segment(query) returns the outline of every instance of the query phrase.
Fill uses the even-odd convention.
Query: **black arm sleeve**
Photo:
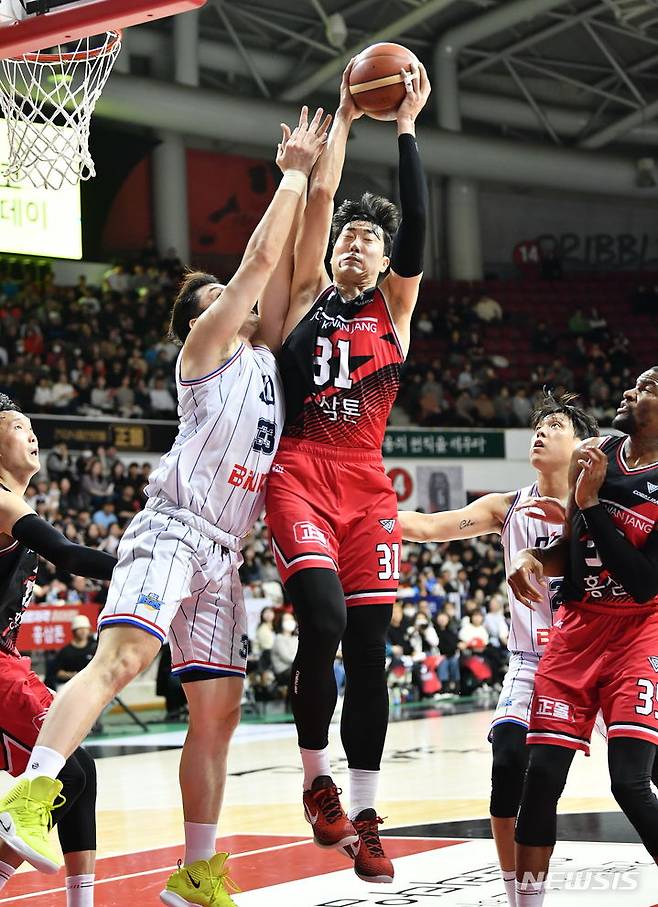
[[[398,275],[405,278],[419,276],[423,270],[423,264],[428,202],[427,186],[415,137],[409,134],[403,134],[398,137],[399,155],[399,178],[400,200],[402,219],[394,239],[391,257],[391,268]]]
[[[27,514],[19,519],[14,525],[11,534],[19,543],[35,551],[56,566],[72,574],[103,580],[110,580],[113,569],[117,562],[115,558],[104,552],[82,546],[71,542],[60,532],[36,514]]]
[[[621,584],[637,603],[642,604],[658,595],[658,532],[653,531],[642,549],[638,549],[619,533],[604,506],[600,503],[582,511],[588,528],[595,543],[602,562],[617,582]]]

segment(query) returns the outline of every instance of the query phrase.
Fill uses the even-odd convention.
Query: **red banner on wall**
[[[53,606],[33,606],[25,611],[23,615],[17,642],[17,648],[22,653],[32,651],[58,650],[69,643],[72,638],[71,624],[74,618],[79,615],[87,616],[95,632],[99,610],[99,605],[69,605],[65,604]]]

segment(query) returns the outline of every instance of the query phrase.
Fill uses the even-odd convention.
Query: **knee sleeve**
[[[87,751],[79,747],[67,762],[65,769],[59,776],[63,781],[64,771],[75,781],[77,794],[69,800],[66,784],[62,791],[67,801],[60,816],[52,815],[57,823],[59,840],[64,854],[96,850],[96,806],[97,784],[96,769],[94,761]],[[72,779],[69,783],[69,788],[73,792]]]
[[[373,605],[352,608],[349,612],[342,648],[346,679],[345,697],[341,719],[341,735],[350,768],[374,771],[379,770],[387,730],[389,706],[385,667],[386,654],[385,639],[392,612],[392,606]]]
[[[529,747],[526,746],[526,729],[511,722],[504,722],[494,728],[491,735],[493,752],[490,815],[499,818],[516,818],[519,809],[528,759]]]
[[[328,732],[337,697],[337,689],[333,666],[337,650],[347,622],[344,594],[337,575],[333,571],[310,567],[292,576],[286,585],[286,591],[293,604],[299,627],[299,645],[293,665],[289,694],[298,734],[299,745],[306,749],[323,749],[328,743]]]
[[[527,846],[554,846],[556,839],[556,826],[557,804],[564,788],[569,769],[576,751],[557,746],[536,744],[531,746],[516,829],[516,840],[519,844]]]

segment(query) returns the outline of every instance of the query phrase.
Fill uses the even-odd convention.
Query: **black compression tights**
[[[291,702],[301,748],[320,750],[328,744],[328,730],[336,702],[337,693],[333,667],[336,652],[341,641],[346,675],[346,690],[341,722],[341,735],[349,766],[357,769],[378,770],[384,745],[388,720],[388,699],[385,670],[385,640],[392,613],[392,606],[378,605],[346,608],[343,591],[337,575],[331,570],[310,568],[293,575],[286,585],[286,591],[293,604],[299,627],[299,646],[292,670],[291,687]]]
[[[94,761],[87,751],[79,747],[67,761],[58,778],[63,783],[62,794],[66,800],[65,804],[53,811],[53,823],[57,824],[58,835],[64,854],[96,850],[96,769]]]

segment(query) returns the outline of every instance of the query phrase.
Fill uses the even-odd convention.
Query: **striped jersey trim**
[[[608,729],[608,738],[619,737],[642,737],[649,740],[654,743],[658,743],[658,730],[646,726],[633,723],[626,723],[619,722],[610,725]]]
[[[501,529],[501,537],[508,525],[515,508],[516,507],[520,497],[522,489],[520,489],[515,493],[515,497],[506,514],[504,522]]]
[[[216,376],[220,374],[238,359],[244,350],[244,343],[241,343],[235,352],[229,359],[216,369],[204,376],[191,379],[183,379],[180,369],[180,362],[179,365],[179,381],[182,387],[195,386],[204,383]]]
[[[136,615],[109,615],[98,622],[98,629],[100,630],[108,626],[122,624],[126,624],[135,626],[148,632],[160,639],[163,644],[166,639],[166,633],[160,628]]]
[[[274,538],[272,540],[272,547],[275,554],[286,568],[288,568],[298,563],[309,561],[316,561],[329,562],[337,571],[337,565],[332,557],[327,554],[311,552],[299,555],[289,560],[284,556]]]

